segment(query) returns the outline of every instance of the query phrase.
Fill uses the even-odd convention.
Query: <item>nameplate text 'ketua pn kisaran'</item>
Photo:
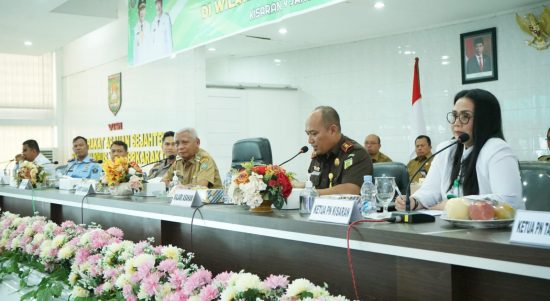
[[[332,199],[316,198],[309,217],[309,220],[320,221],[334,223],[345,224],[349,224],[351,218],[353,213],[356,208],[354,200]]]

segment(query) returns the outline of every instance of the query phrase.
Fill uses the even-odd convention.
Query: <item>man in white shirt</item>
[[[146,8],[146,0],[140,0],[138,6],[138,21],[135,26],[134,31],[133,58],[133,63],[138,64],[146,62],[149,58],[148,51],[151,43],[150,39],[151,39],[150,35],[151,33],[150,28],[150,24],[145,20]]]
[[[22,153],[15,156],[17,162],[16,164],[15,171],[19,170],[19,166],[22,161],[27,161],[43,167],[45,171],[48,175],[55,175],[55,167],[48,158],[41,154],[37,141],[32,139],[30,140],[26,140],[22,145]]]
[[[152,49],[154,58],[160,58],[168,56],[172,53],[172,40],[171,21],[170,17],[167,13],[163,12],[163,0],[156,0],[156,11],[157,13],[151,25],[152,41]]]

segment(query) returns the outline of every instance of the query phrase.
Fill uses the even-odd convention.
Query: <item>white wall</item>
[[[205,72],[203,48],[181,54],[172,59],[165,59],[139,67],[129,67],[127,63],[127,9],[125,0],[121,2],[120,15],[118,20],[71,43],[58,52],[58,58],[62,60],[60,77],[62,82],[61,113],[64,117],[59,123],[60,148],[63,152],[63,161],[71,156],[71,139],[78,135],[90,137],[122,135],[131,133],[173,130],[196,125],[196,104],[205,96]],[[122,104],[119,112],[115,117],[109,110],[107,103],[107,76],[122,72]],[[120,131],[109,131],[108,124],[122,121],[124,130]]]
[[[407,162],[412,148],[414,138],[409,135],[413,65],[415,56],[420,57],[420,76],[425,116],[428,132],[435,145],[452,136],[444,115],[452,109],[452,100],[455,93],[463,89],[480,88],[493,92],[499,99],[503,113],[505,136],[521,160],[532,160],[548,150],[544,138],[550,122],[550,50],[538,51],[524,44],[528,37],[516,25],[514,14],[510,13],[472,22],[350,43],[278,54],[245,58],[213,60],[207,61],[206,81],[223,82],[262,82],[295,85],[312,100],[308,103],[297,102],[288,110],[298,110],[298,123],[302,124],[310,111],[317,105],[330,105],[335,107],[340,114],[344,133],[361,143],[368,133],[378,133],[382,139],[382,151],[397,161]],[[461,85],[459,34],[482,29],[497,26],[499,81]],[[302,127],[301,131],[283,133],[288,137],[300,137],[305,144],[306,138]],[[450,56],[450,65],[441,65],[443,55]],[[284,60],[279,66],[272,61],[276,58]],[[411,55],[402,54],[405,50],[414,51]]]
[[[151,131],[175,130],[187,126],[195,126],[201,138],[202,146],[214,156],[223,174],[229,168],[232,144],[236,139],[261,136],[271,139],[275,164],[281,162],[296,153],[301,146],[308,144],[304,129],[306,117],[315,106],[325,104],[334,106],[340,112],[344,133],[361,143],[368,133],[375,132],[382,137],[382,151],[397,161],[407,161],[413,143],[409,133],[409,118],[414,56],[420,57],[420,72],[425,114],[429,132],[435,144],[451,136],[445,115],[452,107],[452,96],[461,89],[478,87],[490,90],[499,98],[504,114],[505,135],[521,160],[533,159],[547,148],[544,139],[550,118],[550,50],[538,51],[525,45],[526,35],[517,28],[513,14],[500,15],[479,21],[351,43],[256,57],[205,61],[203,49],[186,52],[173,59],[166,59],[130,69],[126,64],[127,30],[126,2],[121,0],[120,19],[71,43],[58,52],[61,86],[59,116],[60,149],[65,159],[70,156],[70,141],[75,135],[102,136]],[[499,81],[462,86],[460,75],[460,54],[459,33],[497,26],[499,70]],[[299,91],[206,89],[205,82],[247,82],[291,85],[299,87]],[[115,118],[107,107],[107,76],[122,71],[122,108]],[[303,155],[285,167],[305,178],[309,155]],[[108,132],[107,123],[124,122],[124,131]],[[450,56],[450,65],[441,65],[442,55]],[[273,63],[273,58],[283,59],[279,67]],[[416,55],[403,55],[404,50],[416,51]]]

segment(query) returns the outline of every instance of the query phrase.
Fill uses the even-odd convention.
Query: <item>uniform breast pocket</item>
[[[318,174],[313,174],[310,176],[310,180],[315,188],[316,187],[320,184],[320,175]]]

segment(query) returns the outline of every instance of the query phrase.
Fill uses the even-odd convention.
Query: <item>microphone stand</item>
[[[287,163],[295,158],[299,155],[303,153],[301,150],[300,152],[295,155],[289,159],[278,165],[279,166],[281,166]]]

